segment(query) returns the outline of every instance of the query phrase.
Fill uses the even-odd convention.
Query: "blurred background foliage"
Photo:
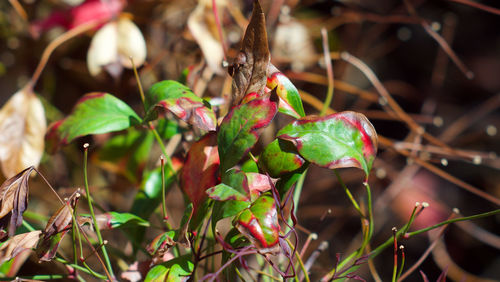
[[[329,48],[332,53],[336,89],[331,108],[337,111],[352,110],[364,113],[373,122],[378,134],[394,141],[391,146],[381,146],[370,181],[375,201],[375,247],[391,235],[391,228],[405,223],[416,201],[431,204],[416,221],[416,227],[425,227],[447,218],[455,206],[466,216],[495,209],[498,205],[471,193],[398,153],[395,149],[409,149],[412,155],[495,197],[500,199],[500,162],[497,156],[500,148],[498,129],[500,125],[500,15],[451,1],[389,0],[300,1],[296,0],[262,1],[266,13],[272,61],[302,91],[307,113],[320,112],[310,102],[313,96],[322,101],[326,97],[327,80],[320,33],[322,26],[328,30]],[[201,90],[206,97],[225,97],[229,94],[228,77],[220,63],[209,71],[204,62],[212,62],[210,45],[204,55],[200,48],[208,39],[194,34],[188,26],[188,20],[198,6],[203,6],[197,24],[220,43],[210,1],[171,1],[129,0],[123,10],[141,30],[147,43],[146,64],[139,71],[146,90],[152,83],[165,79],[178,79],[185,68],[195,65],[197,86],[202,82]],[[93,78],[87,69],[86,56],[94,31],[75,37],[55,50],[34,90],[43,100],[48,123],[70,112],[75,102],[84,94],[95,91],[109,92],[125,101],[138,112],[143,111],[132,70],[126,70],[114,77],[104,72]],[[360,244],[359,218],[347,200],[334,174],[328,170],[311,167],[306,179],[298,211],[300,236],[303,241],[311,231],[318,234],[318,239],[311,242],[306,257],[325,240],[329,245],[312,266],[313,279],[317,279],[334,265],[336,253],[348,254]],[[53,155],[45,155],[40,166],[41,170],[63,196],[83,185],[81,144],[92,143],[89,177],[95,200],[105,210],[128,211],[142,178],[142,172],[154,168],[161,152],[155,146],[143,166],[131,167],[136,172],[128,175],[118,174],[116,166],[103,164],[100,157],[113,151],[112,145],[102,146],[114,135],[106,134],[81,139]],[[0,105],[26,84],[39,61],[44,48],[65,29],[61,26],[41,31],[39,38],[33,35],[34,26],[57,10],[65,11],[82,2],[77,0],[20,1],[0,1]],[[458,281],[465,275],[500,279],[500,220],[499,216],[449,227],[434,254],[420,268],[433,281],[447,267],[451,278]],[[374,87],[360,71],[338,58],[338,51],[347,51],[368,64],[394,98],[419,125],[455,150],[450,151],[431,144],[413,131],[387,108]],[[217,1],[230,63],[237,52],[246,20],[251,12],[252,0],[231,1]],[[56,198],[47,191],[39,178],[32,183],[29,209],[44,217],[57,208]],[[426,235],[401,242],[406,248],[406,265],[413,265],[430,243]],[[449,44],[467,70],[474,74],[472,80],[451,60],[426,29],[425,24]],[[343,169],[341,176],[357,197],[364,197],[361,170]],[[168,196],[168,205],[175,222],[179,222],[184,209],[181,192],[174,187]],[[392,272],[392,253],[388,251],[374,261],[385,282]],[[111,245],[128,254],[132,246],[123,247],[126,239],[117,231],[105,234]],[[272,133],[291,120],[281,116],[261,139],[260,145],[270,143]],[[28,262],[19,273],[50,272]],[[26,14],[26,20],[12,7],[11,2],[20,3]],[[358,274],[371,281],[367,267],[363,266]],[[421,281],[419,274],[415,272],[407,281]],[[119,167],[120,153],[109,158]],[[498,9],[500,5],[494,1],[480,1]],[[182,144],[175,151],[179,156],[186,153]],[[182,141],[189,141],[192,136],[187,132]]]

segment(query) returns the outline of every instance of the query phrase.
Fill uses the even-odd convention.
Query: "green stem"
[[[104,275],[97,273],[86,266],[87,267],[83,267],[79,265],[70,263],[64,259],[63,258],[56,257],[54,260],[66,265],[84,272],[91,275],[95,276],[96,278],[103,279],[108,279],[108,277]],[[85,262],[84,265],[86,265]]]
[[[346,186],[337,170],[338,169],[335,169],[333,170],[341,186],[344,190],[349,199],[358,213],[363,219],[365,216],[362,212],[359,205],[355,199],[354,198],[348,187]]]
[[[461,221],[477,219],[495,215],[500,213],[500,209],[492,211],[471,216],[465,217],[461,217],[447,220],[429,227],[418,230],[412,232],[406,233],[408,237],[415,236],[448,224]],[[394,242],[392,237],[387,240],[387,241],[380,245],[375,249],[371,252],[370,257],[373,258],[380,254],[380,253]],[[397,238],[402,236],[405,229],[406,225],[401,228],[401,230],[397,232]]]
[[[166,148],[158,132],[154,127],[150,121],[148,124],[150,129],[159,145],[162,152],[167,162],[168,167],[172,170],[173,176],[174,177],[176,177],[175,169],[174,169],[172,161],[170,157],[167,153]]]
[[[76,206],[73,213],[72,222],[72,237],[73,255],[73,260],[74,264],[76,264],[78,263],[77,246],[76,241],[77,243],[76,230],[78,229],[76,219],[75,221],[76,215]]]
[[[366,235],[362,245],[358,253],[358,256],[361,256],[363,253],[365,248],[369,243],[373,235],[374,226],[373,217],[372,199],[370,186],[366,181],[364,184],[366,189],[367,197],[368,218],[368,230],[367,235]]]
[[[304,183],[306,176],[308,170],[306,169],[302,174],[298,180],[295,188],[294,191],[293,199],[294,203],[294,209],[293,211],[295,215],[298,209],[298,205],[301,193]]]
[[[396,277],[396,281],[398,281],[402,273],[404,267],[405,261],[405,259],[404,248],[402,244],[400,248],[402,252],[401,265],[398,272]]]
[[[100,245],[102,245],[102,251],[105,262],[111,276],[114,280],[115,275],[114,275],[111,263],[104,243],[102,237],[100,230],[98,226],[96,217],[94,212],[92,202],[92,198],[89,189],[87,172],[88,154],[88,148],[89,146],[87,142],[84,146],[84,183],[89,209],[95,230]]]
[[[98,278],[103,279],[107,279],[108,277],[106,276],[95,272],[89,268],[86,269],[80,266],[75,263],[74,264],[70,263],[64,259],[63,258],[55,257],[54,260],[64,264],[68,266],[70,266],[74,268],[85,272],[89,274],[93,275]],[[27,221],[23,220],[22,225],[26,228],[31,232],[37,230],[33,228]],[[0,282],[1,280],[3,278],[0,278]],[[80,247],[81,249],[81,244]]]
[[[36,229],[31,226],[26,220],[23,220],[22,223],[23,226],[28,229],[29,232],[32,232],[36,230]]]

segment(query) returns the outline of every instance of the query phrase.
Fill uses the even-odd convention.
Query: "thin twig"
[[[438,242],[440,237],[443,235],[448,225],[443,225],[440,229],[436,230],[437,233],[436,238],[417,261],[415,264],[414,264],[399,277],[398,282],[402,281],[406,278],[418,268],[428,256],[434,248]],[[452,219],[454,214],[452,214],[449,219],[447,220]]]
[[[216,2],[216,0],[212,0],[212,7],[216,25],[218,34],[220,39],[223,50],[223,52],[224,60],[227,61],[227,54],[228,48],[223,36],[223,33],[221,23],[218,12]]]
[[[456,54],[451,48],[447,42],[436,32],[432,28],[427,21],[422,19],[420,24],[425,30],[440,46],[447,54],[450,58],[456,65],[464,74],[468,79],[474,79],[474,73],[466,67],[464,63],[460,60]],[[412,16],[418,17],[416,10],[411,3],[407,0],[403,0],[408,11]]]
[[[473,1],[465,0],[447,0],[449,1],[458,3],[470,6],[487,12],[492,13],[496,15],[500,15],[500,9],[495,8],[479,3]]]
[[[45,48],[38,65],[33,74],[28,85],[32,89],[36,84],[51,55],[55,49],[61,45],[68,40],[78,35],[88,31],[96,27],[104,22],[104,20],[98,20],[96,21],[91,21],[80,25],[62,34],[49,43],[49,45]]]
[[[329,108],[333,98],[334,90],[334,77],[332,64],[329,50],[328,37],[327,31],[324,27],[321,30],[322,39],[322,43],[326,68],[327,72],[328,82],[327,95],[325,100],[323,104],[323,107],[320,113],[320,116],[324,116]]]
[[[12,5],[14,9],[18,14],[24,21],[28,21],[28,17],[26,12],[22,6],[19,2],[18,0],[9,0],[10,4]]]

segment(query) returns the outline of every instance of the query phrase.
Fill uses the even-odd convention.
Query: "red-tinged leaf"
[[[269,63],[267,82],[266,86],[270,89],[276,89],[276,92],[280,99],[279,104],[279,110],[280,112],[291,116],[297,118],[305,117],[305,113],[300,95],[297,89],[289,79],[284,75],[273,65]]]
[[[263,152],[261,154],[258,160],[258,164],[259,168],[268,173],[272,177],[278,178],[285,174],[293,172],[297,170],[304,165],[306,161],[300,156],[295,147],[291,142],[285,140],[277,139],[267,145]]]
[[[31,31],[34,36],[39,37],[40,33],[48,30],[54,27],[61,26],[67,29],[71,29],[88,22],[95,21],[104,21],[109,20],[118,15],[125,5],[127,1],[117,0],[110,0],[106,1],[96,0],[87,0],[83,3],[68,10],[59,10],[52,13],[44,20],[38,21],[31,25]]]
[[[267,99],[257,99],[235,107],[225,116],[220,127],[218,135],[218,140],[219,152],[221,160],[221,169],[224,172],[236,165],[243,157],[256,143],[261,132],[266,126],[270,124],[277,112],[277,104]]]
[[[257,199],[251,206],[250,208],[244,210],[237,216],[233,222],[233,225],[255,245],[261,252],[268,253],[275,252],[279,247],[278,243],[279,241],[279,235],[280,227],[278,223],[277,208],[273,197],[268,194],[264,194]]]
[[[215,114],[208,103],[201,98],[197,96],[186,86],[176,81],[168,80],[156,83],[152,86],[146,98],[145,104],[148,111],[145,120],[148,121],[156,119],[158,115],[158,108],[163,108],[168,110],[181,119],[205,131],[215,131],[217,124]]]
[[[46,137],[53,146],[64,145],[79,137],[91,134],[99,134],[123,130],[142,122],[141,118],[124,102],[110,94],[98,92],[94,92],[84,96],[78,101],[70,115],[63,120],[53,123],[48,130]],[[49,148],[49,150],[56,148]]]
[[[175,244],[175,240],[177,240],[177,231],[171,230],[163,233],[157,236],[145,249],[150,253],[153,258],[153,263],[161,262],[161,260],[170,248]]]
[[[43,231],[38,230],[30,232],[16,235],[11,238],[0,246],[0,266],[4,262],[13,258],[17,256],[21,252],[25,250],[31,249],[35,247],[39,239],[39,237],[42,232]]]
[[[181,187],[183,191],[187,196],[193,205],[194,214],[196,213],[199,206],[208,195],[204,192],[209,188],[216,185],[218,181],[219,157],[216,140],[216,133],[209,133],[192,145],[186,157],[186,161],[182,170],[180,179],[181,183]]]
[[[254,200],[259,197],[261,193],[271,190],[271,182],[273,182],[273,180],[271,179],[266,175],[258,173],[245,173],[247,178],[248,187],[252,200]]]
[[[14,236],[16,228],[22,224],[24,211],[27,209],[29,188],[28,184],[29,178],[35,167],[31,166],[22,171],[16,175],[6,180],[0,187],[0,231],[6,229],[8,225],[8,237]],[[7,235],[0,232],[0,241]]]
[[[266,84],[267,69],[270,59],[270,55],[268,45],[265,20],[265,16],[258,1],[254,1],[253,13],[243,39],[240,50],[229,70],[230,75],[233,77],[233,97],[232,105],[238,105],[245,95],[254,92],[262,95]]]
[[[149,226],[149,222],[141,218],[136,215],[130,213],[108,212],[109,213],[101,214],[96,216],[97,223],[100,230],[112,229],[119,228],[137,226],[142,226],[147,227]]]
[[[320,166],[332,169],[335,168],[356,167],[364,170],[367,176],[370,170],[376,154],[377,148],[377,135],[375,129],[363,114],[348,111],[333,114],[324,117],[312,116],[307,116],[293,122],[286,126],[278,132],[278,138],[290,141],[294,143],[302,157],[311,162]]]
[[[248,201],[249,199],[247,195],[243,194],[234,188],[223,183],[217,185],[206,190],[208,197],[214,200],[219,201],[227,201],[231,200],[242,201]]]
[[[52,260],[56,253],[60,242],[64,236],[72,227],[72,214],[80,196],[81,196],[79,190],[77,190],[67,199],[64,205],[60,207],[56,213],[50,218],[42,234],[42,237],[38,243],[37,249],[36,251],[40,261],[48,261]]]

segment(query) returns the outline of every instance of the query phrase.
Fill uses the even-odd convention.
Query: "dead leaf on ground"
[[[0,264],[11,259],[15,257],[20,253],[25,250],[31,249],[35,247],[39,239],[39,237],[42,231],[37,230],[30,232],[16,235],[11,238],[6,242],[0,246]]]
[[[43,236],[39,242],[37,248],[37,254],[41,262],[42,261],[50,261],[55,255],[60,242],[66,233],[71,229],[72,225],[72,214],[75,207],[81,194],[78,189],[66,201],[64,205],[60,207],[58,211],[50,218],[43,232]]]
[[[267,69],[270,61],[265,20],[265,16],[258,1],[255,1],[253,10],[250,22],[246,30],[241,46],[240,50],[229,70],[230,75],[233,77],[233,97],[232,106],[237,105],[246,94],[253,93],[262,94],[266,85],[267,79]]]
[[[9,238],[14,235],[17,227],[21,225],[23,219],[22,215],[27,208],[28,202],[28,196],[29,188],[28,184],[29,178],[35,167],[30,166],[13,177],[6,180],[0,187],[0,241],[8,235],[1,232],[9,225],[8,234]]]
[[[15,175],[20,171],[30,166],[38,166],[44,150],[44,138],[47,126],[46,122],[44,109],[40,100],[29,88],[24,88],[14,94],[0,110],[0,163],[2,171],[7,179]]]

